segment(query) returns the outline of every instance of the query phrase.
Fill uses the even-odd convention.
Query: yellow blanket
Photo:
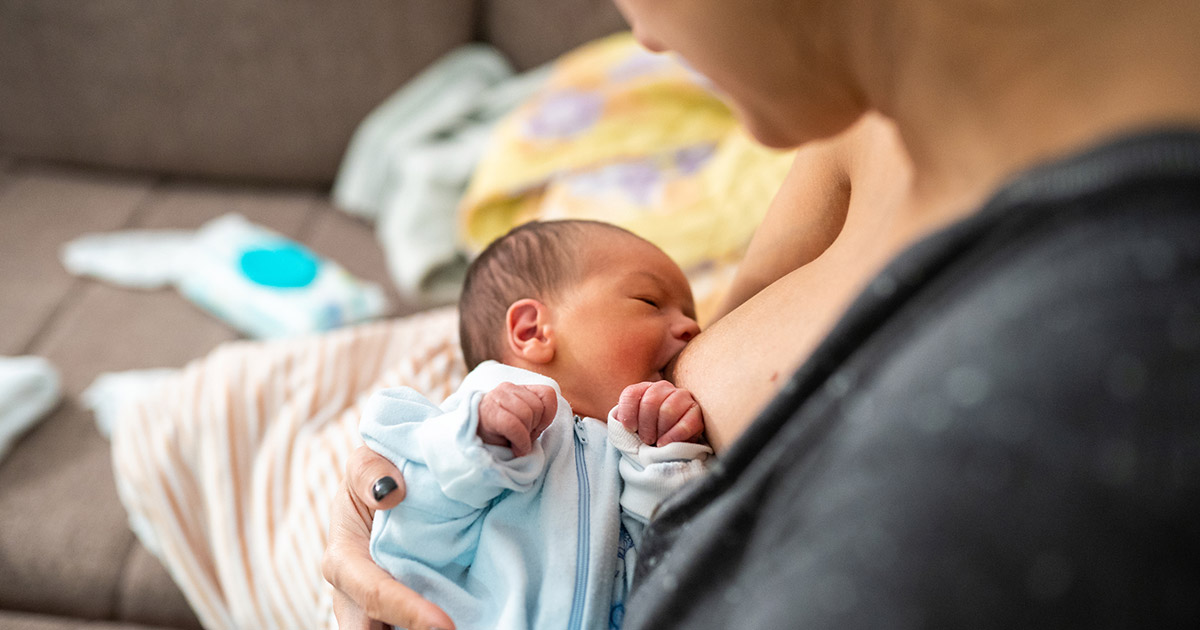
[[[749,138],[710,83],[674,56],[653,54],[640,47],[629,33],[620,33],[585,46],[557,60],[545,88],[499,124],[460,207],[461,236],[468,252],[475,253],[516,225],[534,219],[597,219],[620,225],[657,244],[686,270],[696,286],[702,321],[719,284],[705,280],[731,266],[740,256],[790,165],[792,153],[767,150]]]

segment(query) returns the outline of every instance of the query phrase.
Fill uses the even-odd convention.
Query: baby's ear
[[[550,311],[546,305],[535,299],[526,298],[513,303],[509,308],[506,315],[506,340],[508,349],[517,357],[536,364],[549,363],[555,356],[555,340],[550,325]]]

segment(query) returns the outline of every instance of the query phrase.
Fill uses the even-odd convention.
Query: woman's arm
[[[745,273],[739,276],[724,315],[688,344],[676,361],[670,381],[690,391],[705,413],[706,437],[718,455],[734,441],[827,334],[853,298],[907,240],[898,223],[909,194],[911,166],[893,124],[878,115],[870,113],[843,134],[802,151],[748,250]]]
[[[807,144],[798,150],[790,170],[756,231],[738,268],[734,281],[713,317],[720,319],[765,288],[792,271],[816,259],[834,241],[844,225],[851,191],[842,144],[835,140]]]

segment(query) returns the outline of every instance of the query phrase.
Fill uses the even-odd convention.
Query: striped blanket
[[[347,457],[360,442],[357,428],[360,404],[377,388],[408,384],[436,399],[450,395],[466,373],[459,354],[456,309],[448,307],[398,320],[374,323],[307,338],[276,341],[238,341],[221,346],[122,408],[113,432],[114,469],[119,495],[142,542],[162,560],[207,629],[334,628],[330,589],[321,578],[320,561],[327,537],[329,497],[338,490]]]

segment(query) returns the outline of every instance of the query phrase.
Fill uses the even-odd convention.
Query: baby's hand
[[[482,441],[487,444],[510,447],[516,457],[524,456],[531,451],[533,443],[552,422],[557,412],[557,396],[553,387],[542,385],[517,385],[505,382],[485,394],[480,402],[478,434]]]
[[[628,386],[623,390],[617,406],[616,419],[631,432],[636,432],[641,440],[648,445],[664,446],[672,442],[689,441],[699,436],[704,430],[702,410],[689,391],[677,388],[667,380],[644,382]]]

